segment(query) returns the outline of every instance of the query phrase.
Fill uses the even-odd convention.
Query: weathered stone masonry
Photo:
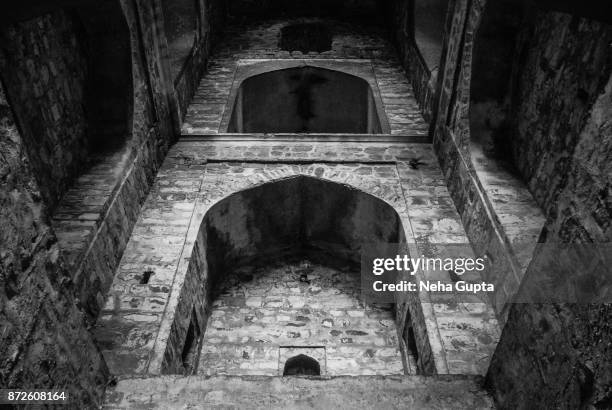
[[[169,93],[157,39],[163,31],[155,31],[158,14],[153,5],[127,2],[115,6],[127,23],[132,65],[129,72],[133,82],[133,101],[126,101],[126,113],[131,118],[130,131],[123,149],[112,155],[96,159],[92,168],[85,163],[95,157],[88,153],[86,115],[82,110],[88,66],[83,53],[85,38],[77,28],[79,10],[61,9],[3,28],[2,80],[11,104],[3,97],[3,121],[9,121],[3,131],[3,158],[6,162],[2,190],[3,229],[2,242],[2,354],[3,360],[1,385],[10,387],[68,388],[76,406],[91,406],[100,403],[108,375],[104,361],[93,342],[84,321],[96,318],[99,303],[103,303],[105,292],[138,214],[140,205],[172,138]],[[16,128],[8,117],[15,113]]]
[[[504,4],[477,2],[469,3],[457,1],[454,16],[447,26],[447,46],[434,142],[452,194],[473,244],[486,243],[491,236],[480,237],[481,233],[496,232],[495,248],[484,251],[508,260],[525,288],[533,285],[533,279],[542,284],[542,272],[531,272],[528,266],[534,248],[527,246],[521,251],[516,246],[539,240],[550,242],[609,242],[609,207],[605,203],[610,184],[609,171],[600,158],[608,156],[610,107],[609,92],[610,27],[604,23],[580,17],[579,12],[594,17],[590,5],[579,9],[570,7],[576,15],[572,16],[546,9],[527,8],[523,20],[519,19],[515,58],[505,64],[514,64],[510,78],[501,79],[509,98],[501,102],[508,111],[508,129],[498,135],[514,154],[510,164],[521,172],[508,173],[507,166],[493,165],[497,161],[475,152],[469,126],[470,83],[479,81],[479,70],[491,70],[490,65],[483,66],[491,52],[490,46],[478,56],[472,56],[479,39],[478,25],[496,24],[485,19],[503,15],[497,9]],[[511,407],[530,396],[533,407],[576,407],[588,403],[605,407],[609,405],[610,372],[601,365],[611,353],[600,341],[609,338],[609,305],[503,305],[509,298],[503,297],[498,305],[506,323],[488,378],[496,393],[497,403],[503,408]],[[522,208],[531,217],[522,221],[506,217],[510,208],[515,215]],[[518,289],[515,281],[507,290],[512,294]],[[513,192],[518,200],[508,201],[507,193]],[[532,238],[519,236],[531,232]],[[472,61],[481,61],[481,65],[472,65]],[[483,220],[490,226],[481,227]],[[492,87],[483,82],[480,87]],[[568,341],[558,344],[552,340]],[[539,235],[538,227],[545,228]]]
[[[206,236],[200,229],[202,219],[214,202],[252,186],[293,176],[308,175],[361,188],[392,203],[400,213],[411,240],[431,252],[431,243],[468,242],[450,202],[444,199],[443,177],[437,173],[431,153],[417,146],[385,148],[388,143],[365,139],[360,143],[312,143],[287,140],[251,143],[226,135],[227,142],[182,142],[176,145],[161,172],[128,246],[96,334],[114,373],[123,375],[183,372],[182,354],[194,316],[202,334],[212,320],[198,312],[207,311],[207,287],[211,279],[207,277]],[[427,304],[426,298],[407,302],[398,311],[397,323],[402,334],[408,308],[419,349],[418,368],[427,373],[459,373],[482,374],[497,337],[497,326],[493,313],[485,304],[477,303],[465,310],[460,306]],[[301,54],[275,50],[277,35],[282,24],[259,23],[240,37],[233,35],[237,28],[230,27],[225,45],[213,59],[210,72],[205,77],[186,118],[184,133],[222,133],[222,119],[231,102],[228,98],[237,81],[241,58],[249,58],[248,63],[255,67],[258,60],[271,65],[270,58],[299,59],[308,64]],[[415,121],[407,122],[402,113],[416,108],[409,86],[404,80],[397,86],[402,70],[393,59],[391,52],[375,53],[347,39],[362,36],[371,44],[380,44],[381,37],[348,27],[341,28],[332,51],[308,56],[316,58],[324,58],[341,69],[351,64],[331,59],[341,57],[374,58],[377,86],[380,90],[393,133],[419,136],[422,132],[418,114],[414,114]],[[406,162],[412,158],[421,158],[432,173],[417,179]],[[146,272],[151,272],[148,284],[137,284]],[[244,159],[262,161],[262,165],[244,163]],[[240,360],[247,363],[258,359],[250,356]],[[163,233],[164,251],[157,246]],[[449,282],[447,273],[435,278]],[[406,195],[415,200],[407,208]],[[364,161],[373,165],[359,170]],[[172,214],[172,227],[165,227]],[[345,161],[356,161],[348,169]],[[252,39],[256,39],[249,48],[244,48]],[[265,370],[254,368],[256,375]]]
[[[65,388],[78,404],[89,405],[100,402],[109,372],[90,333],[85,326],[83,312],[77,308],[72,290],[67,284],[70,280],[70,272],[66,267],[57,238],[50,227],[38,187],[29,167],[29,161],[2,90],[0,90],[0,135],[1,139],[0,174],[1,183],[0,198],[0,217],[2,221],[0,240],[2,244],[0,286],[0,385],[7,388]]]
[[[0,14],[0,322],[0,388],[68,388],[75,408],[116,408],[190,405],[288,408],[302,402],[319,408],[346,407],[492,408],[479,376],[483,374],[499,408],[610,408],[610,305],[535,305],[511,303],[525,289],[544,284],[550,292],[568,287],[551,272],[538,271],[539,242],[610,242],[612,76],[610,19],[593,2],[486,0],[420,1],[322,0],[310,1],[252,0],[110,1],[104,2],[61,0],[19,5]],[[382,125],[376,134],[228,134],[228,128],[243,82],[262,72],[304,66],[353,75],[366,82]],[[486,256],[490,263],[483,275],[466,278],[495,282],[497,292],[487,301],[432,303],[426,291],[389,306],[368,306],[358,299],[358,254],[366,239],[380,243],[407,242],[415,255],[443,256],[437,243],[469,244],[474,256]],[[302,353],[320,363],[321,379],[281,378],[285,362]],[[321,29],[322,51],[286,49],[309,42],[283,39],[291,26],[296,37],[304,27]],[[309,117],[316,75],[313,88],[296,92],[298,114]],[[608,283],[589,269],[575,274],[583,283]],[[418,272],[420,278],[453,282],[450,272]]]

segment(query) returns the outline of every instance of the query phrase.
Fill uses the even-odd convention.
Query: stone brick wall
[[[69,273],[65,268],[55,235],[50,228],[39,189],[30,169],[30,164],[4,95],[0,88],[0,226],[0,353],[0,384],[3,388],[32,389],[63,389],[69,393],[73,406],[82,408],[100,405],[108,373],[105,363],[86,326],[82,312],[76,307],[72,292]]]
[[[24,146],[27,152],[43,199],[51,208],[55,206],[87,158],[88,151],[86,115],[84,111],[86,78],[88,73],[88,66],[83,39],[73,17],[62,10],[24,22],[4,27],[0,32],[2,47],[0,54],[0,73],[9,98],[13,103]]]
[[[548,218],[546,230],[540,239],[550,242],[606,242],[610,240],[610,206],[608,201],[610,185],[609,147],[611,101],[610,96],[610,73],[609,28],[600,23],[553,12],[541,11],[527,15],[516,39],[517,53],[506,84],[488,82],[471,69],[475,40],[479,42],[477,28],[485,6],[484,2],[457,1],[449,33],[434,142],[438,156],[448,178],[449,188],[473,243],[490,242],[489,248],[499,249],[491,255],[500,271],[511,272],[526,289],[544,281],[563,288],[567,283],[559,283],[553,272],[543,272],[527,266],[531,256],[518,253],[508,216],[498,202],[498,194],[491,190],[482,167],[471,164],[469,115],[471,91],[493,85],[502,87],[501,103],[509,107],[507,152],[514,152],[514,163]],[[610,338],[609,305],[548,305],[516,304],[502,310],[505,327],[487,377],[500,408],[577,408],[590,405],[605,409],[610,406],[610,370],[603,364],[611,353],[604,341]],[[490,52],[477,50],[477,64],[485,64]],[[512,287],[503,287],[514,293],[519,287],[515,282]],[[485,7],[496,7],[500,3],[490,2]],[[505,86],[512,97],[503,97]]]
[[[603,92],[612,72],[612,55],[610,45],[612,41],[612,27],[592,20],[581,19],[567,14],[547,12],[539,12],[532,27],[525,27],[532,33],[522,36],[522,49],[523,61],[518,61],[519,66],[510,114],[512,118],[512,148],[515,164],[525,179],[536,200],[548,215],[555,208],[559,193],[565,188],[576,161],[582,161],[587,158],[577,158],[576,147],[586,137],[592,142],[603,141],[607,135],[603,129],[585,129],[590,118],[598,113],[592,113],[593,105]]]
[[[283,374],[283,367],[287,358],[299,354],[298,349],[285,355],[283,346],[302,347],[305,353],[319,362],[322,376],[353,375],[404,375],[396,325],[390,305],[370,305],[360,300],[361,287],[359,271],[335,262],[341,268],[332,268],[296,258],[265,267],[245,266],[225,276],[215,289],[209,322],[204,339],[198,374],[211,375],[256,375],[279,376]]]
[[[207,134],[223,132],[224,111],[231,112],[231,107],[225,109],[232,92],[234,83],[251,63],[245,60],[277,59],[294,60],[310,59],[324,60],[325,67],[340,71],[356,72],[362,77],[368,80],[374,90],[379,89],[392,134],[403,135],[426,136],[428,127],[421,114],[414,98],[412,87],[406,78],[403,68],[398,64],[396,54],[391,42],[387,40],[385,27],[381,25],[362,25],[346,20],[316,19],[277,19],[275,20],[259,20],[246,24],[235,22],[226,26],[221,40],[216,46],[207,75],[203,78],[186,115],[182,130],[183,134]],[[279,38],[282,28],[292,24],[305,21],[315,23],[322,23],[331,28],[333,37],[332,50],[319,53],[315,52],[304,54],[300,51],[288,51],[280,49]],[[351,62],[332,62],[337,59],[364,60],[358,64]]]
[[[609,120],[612,116],[612,89],[610,41],[611,28],[600,23],[557,13],[539,14],[522,77],[517,114],[518,138],[515,147],[517,163],[528,179],[533,192],[547,212],[548,219],[546,241],[571,243],[608,242],[612,241],[610,195],[612,175],[609,157],[612,150],[612,128]],[[511,311],[488,376],[489,383],[495,388],[498,404],[509,409],[520,399],[529,398],[531,405],[537,407],[577,408],[582,407],[609,408],[612,404],[612,372],[608,364],[612,351],[608,342],[612,337],[612,310],[609,304],[587,305],[516,305]],[[554,272],[543,272],[532,269],[526,273],[523,288],[532,288],[542,282],[552,283],[559,289],[568,285],[555,278]],[[576,283],[586,285],[601,280],[581,270]],[[595,267],[597,259],[581,260],[576,262]],[[608,264],[602,274],[609,275]],[[603,295],[606,287],[597,290]]]
[[[11,82],[13,110],[24,119],[42,109],[38,123],[49,122],[38,134],[28,134],[32,140],[22,142],[12,123],[3,129],[0,151],[2,161],[1,220],[3,227],[0,246],[2,261],[0,295],[1,316],[0,381],[1,386],[41,388],[64,387],[69,389],[75,407],[84,408],[98,406],[109,372],[88,331],[104,297],[149,187],[174,135],[170,107],[172,103],[172,84],[167,79],[159,45],[162,33],[157,3],[124,1],[115,5],[125,17],[132,56],[133,97],[129,138],[123,148],[97,168],[88,170],[74,184],[68,184],[82,169],[63,167],[76,161],[76,152],[62,138],[77,137],[70,125],[81,125],[82,117],[72,118],[73,111],[82,114],[82,79],[86,74],[78,70],[81,64],[77,37],[70,26],[67,12],[57,11],[4,29],[13,36],[3,43],[2,79]],[[60,157],[47,156],[41,160],[39,152],[47,145],[52,145]],[[62,211],[53,214],[53,230],[50,226],[50,205],[55,206],[62,192],[67,192],[57,208]],[[36,100],[32,96],[43,88],[49,95]],[[20,126],[28,133],[30,122],[20,120]],[[17,63],[7,71],[7,63],[14,60],[22,61]],[[3,96],[2,116],[8,112]],[[46,77],[46,68],[57,76]],[[62,118],[62,108],[69,114]]]

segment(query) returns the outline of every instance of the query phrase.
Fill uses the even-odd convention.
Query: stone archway
[[[303,347],[319,346],[326,349],[327,373],[333,375],[386,374],[403,374],[404,370],[392,305],[371,307],[360,300],[360,271],[361,251],[372,244],[405,242],[401,219],[396,210],[385,201],[352,187],[313,177],[299,175],[262,184],[227,196],[209,207],[199,225],[198,233],[189,260],[169,335],[161,338],[168,341],[161,370],[164,374],[182,372],[198,363],[185,364],[178,360],[186,344],[193,345],[193,340],[187,340],[188,328],[193,323],[203,324],[194,333],[204,335],[196,344],[204,347],[199,362],[200,372],[208,374],[239,374],[278,375],[278,351],[282,346]]]
[[[270,66],[269,62],[260,64],[256,64],[237,75],[242,78],[235,82],[230,99],[230,108],[224,120],[227,124],[227,133],[327,133],[350,134],[380,134],[389,132],[388,123],[375,79],[356,75],[361,71],[368,71],[350,63],[339,64],[338,68],[320,61],[286,61]]]
[[[510,105],[512,98],[511,88],[517,80],[512,78],[516,69],[515,63],[521,57],[517,55],[517,44],[520,34],[524,11],[515,0],[504,0],[496,2],[488,2],[485,7],[474,39],[470,81],[469,134],[470,153],[475,164],[485,161],[489,158],[495,161],[508,160],[512,157],[512,147],[510,124]]]

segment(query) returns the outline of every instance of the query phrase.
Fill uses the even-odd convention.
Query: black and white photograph
[[[612,8],[609,0],[2,0],[0,7],[0,409],[434,410],[612,410]]]

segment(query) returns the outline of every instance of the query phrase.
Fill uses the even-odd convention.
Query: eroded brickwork
[[[582,160],[576,148],[583,138],[603,141],[611,135],[594,116],[600,116],[602,107],[594,109],[593,105],[603,94],[612,74],[612,56],[609,49],[612,38],[612,30],[610,26],[592,20],[578,19],[567,14],[549,12],[537,14],[532,36],[525,39],[526,57],[520,71],[512,114],[515,129],[512,145],[516,164],[541,207],[549,214],[558,202],[558,195],[573,175],[572,165]],[[604,228],[594,239],[604,239]]]
[[[65,389],[75,402],[85,406],[95,406],[101,403],[108,374],[105,363],[86,326],[83,313],[76,307],[70,284],[70,275],[66,269],[56,238],[48,223],[38,186],[29,167],[29,161],[11,114],[11,110],[0,87],[0,193],[0,311],[0,385],[4,388],[27,389]]]
[[[527,66],[523,72],[520,105],[516,118],[519,138],[515,147],[520,159],[517,163],[528,179],[530,188],[548,216],[546,241],[569,243],[606,243],[611,240],[609,195],[611,184],[609,159],[611,135],[609,119],[612,113],[610,65],[610,26],[557,13],[539,14]],[[541,305],[519,305],[513,308],[489,374],[490,383],[497,389],[497,397],[502,407],[511,407],[518,397],[530,397],[535,406],[569,407],[594,406],[601,409],[612,405],[612,374],[608,363],[612,353],[609,345],[604,342],[612,337],[610,322],[612,312],[609,305],[564,304],[551,306]],[[527,271],[523,286],[529,290],[543,281],[551,283],[551,293],[568,285],[557,279],[554,272]],[[575,284],[595,284],[603,279],[589,274],[588,266],[598,263],[596,258],[579,259],[584,268],[576,272]],[[546,67],[558,67],[563,75],[554,77]],[[606,286],[602,286],[594,292],[602,296]],[[610,274],[607,265],[602,275]]]
[[[171,68],[171,73],[178,106],[177,116],[182,119],[185,114],[202,76],[207,70],[210,54],[213,47],[213,40],[217,39],[225,19],[225,11],[223,2],[219,0],[187,0],[194,4],[196,15],[183,17],[196,20],[197,24],[193,36],[192,46],[187,52],[185,60]],[[176,51],[169,48],[168,52],[174,60]]]
[[[126,114],[130,119],[124,146],[110,154],[90,150],[85,80],[92,74],[80,11],[46,5],[45,13],[3,26],[0,68],[13,108],[0,96],[0,385],[23,388],[70,388],[75,407],[99,406],[110,371],[123,379],[108,397],[108,407],[202,405],[290,407],[307,402],[312,407],[376,407],[491,408],[478,378],[400,376],[403,371],[431,374],[487,374],[500,407],[611,407],[609,305],[508,305],[518,288],[540,285],[568,290],[552,272],[540,272],[529,265],[536,240],[573,242],[610,241],[610,200],[612,91],[609,24],[540,8],[512,14],[513,33],[504,46],[516,45],[516,55],[489,66],[487,42],[479,42],[481,20],[490,12],[504,20],[512,3],[480,0],[454,0],[450,4],[439,72],[431,55],[414,43],[414,1],[391,1],[393,28],[379,23],[378,3],[370,0],[287,2],[274,0],[194,1],[198,14],[195,41],[182,63],[170,68],[161,1],[111,1],[125,17],[132,60]],[[366,65],[391,127],[386,135],[228,135],[222,125],[243,66],[276,59],[304,62],[314,59],[333,61],[341,71]],[[467,276],[466,280],[495,282],[497,291],[490,301],[433,303],[428,292],[398,300],[392,311],[358,301],[355,268],[292,260],[261,267],[248,258],[273,259],[297,245],[333,251],[338,260],[354,258],[365,237],[411,242],[419,255],[445,257],[437,243],[471,243],[465,256],[486,256],[490,262],[484,278]],[[326,25],[333,35],[331,50],[315,53],[281,50],[279,36],[284,26],[307,22]],[[279,375],[286,360],[301,350],[322,363],[323,380],[239,377],[243,375]],[[496,144],[513,153],[513,168],[498,162],[475,137],[478,127],[491,128]],[[193,373],[200,359],[199,373],[237,377],[129,379],[169,373]],[[474,105],[476,93],[487,87],[503,89],[494,104]],[[418,272],[418,278],[452,282],[450,272]],[[416,360],[406,354],[406,326],[413,328]],[[395,374],[391,377],[327,378],[337,374]],[[586,271],[575,274],[584,283],[603,283]],[[122,105],[103,95],[95,109]],[[94,343],[88,330],[102,308]],[[492,85],[483,69],[500,75]],[[394,32],[400,59],[388,38]],[[232,22],[221,30],[226,11]]]
[[[158,46],[155,13],[146,5],[136,9],[133,2],[122,9],[117,1],[113,9],[126,17],[112,23],[129,25],[127,43],[131,44],[132,64],[123,75],[133,76],[133,101],[126,101],[130,116],[130,134],[124,151],[96,159],[97,165],[89,169],[76,166],[86,152],[76,151],[74,146],[87,147],[89,142],[84,134],[73,130],[84,131],[83,102],[83,81],[88,65],[81,53],[84,38],[73,24],[74,10],[59,10],[13,25],[4,26],[3,53],[3,81],[10,81],[12,107],[18,118],[19,134],[11,121],[10,132],[2,134],[2,158],[7,165],[3,166],[2,235],[2,328],[2,385],[23,388],[68,388],[73,406],[83,408],[98,405],[106,385],[108,373],[104,360],[93,343],[89,330],[105,291],[139,211],[140,205],[172,138],[168,87],[163,76],[163,64]],[[3,96],[3,119],[8,110]],[[150,31],[139,30],[140,22]]]

